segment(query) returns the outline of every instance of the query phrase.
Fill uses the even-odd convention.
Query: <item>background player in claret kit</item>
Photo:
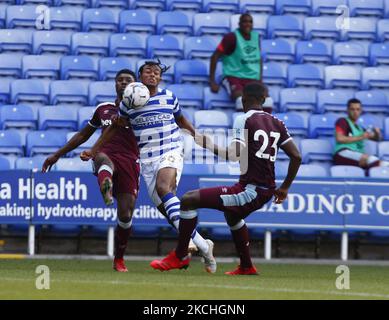
[[[250,258],[248,229],[243,219],[252,212],[259,209],[270,200],[274,194],[276,203],[282,203],[286,198],[290,187],[298,171],[301,161],[300,153],[289,134],[283,122],[262,110],[262,105],[267,95],[267,88],[261,84],[253,83],[245,86],[243,93],[243,104],[245,113],[237,118],[234,124],[234,135],[230,146],[226,150],[214,145],[208,137],[202,137],[198,140],[215,154],[232,161],[240,160],[241,175],[238,183],[233,186],[226,186],[196,190],[186,193],[181,200],[181,208],[178,246],[165,259],[152,261],[151,266],[156,269],[163,271],[185,268],[189,265],[190,258],[188,254],[187,247],[190,236],[197,223],[197,214],[196,209],[201,208],[217,209],[224,212],[225,218],[231,230],[233,240],[240,258],[240,264],[237,269],[226,273],[230,275],[253,275],[258,273]],[[282,185],[277,189],[275,183],[274,166],[278,149],[283,149],[290,159],[288,173]]]
[[[129,109],[122,104],[120,106],[120,115],[117,119],[118,125],[126,126],[130,122],[136,136],[140,150],[141,172],[148,188],[149,196],[157,207],[177,230],[179,226],[180,206],[180,201],[176,196],[176,190],[181,176],[183,165],[183,145],[180,135],[179,128],[186,129],[194,138],[195,130],[192,124],[183,116],[177,99],[173,93],[168,90],[159,88],[162,75],[168,68],[159,62],[149,61],[140,67],[138,76],[141,82],[148,87],[150,94],[150,99],[146,105],[139,109]],[[215,272],[217,267],[213,252],[213,241],[205,240],[196,230],[192,230],[191,238],[204,259],[206,270],[211,273]],[[91,150],[85,151],[80,155],[84,161],[94,157],[100,146],[109,141],[117,128],[113,127],[100,137]]]
[[[124,272],[128,271],[124,263],[123,258],[130,234],[132,222],[132,215],[139,187],[139,177],[140,173],[139,160],[139,151],[133,131],[130,127],[120,127],[108,144],[103,145],[93,159],[94,169],[94,174],[97,175],[98,181],[102,195],[106,204],[113,205],[113,196],[117,199],[118,213],[118,222],[115,232],[115,256],[113,265],[114,269],[120,272]],[[42,172],[49,171],[58,159],[87,141],[97,129],[102,128],[103,132],[112,125],[111,116],[117,115],[124,90],[128,84],[135,81],[136,77],[135,73],[127,69],[122,69],[116,75],[115,80],[115,84],[117,96],[115,103],[108,102],[99,104],[96,108],[92,117],[88,124],[80,131],[72,137],[67,144],[45,160],[42,168]]]

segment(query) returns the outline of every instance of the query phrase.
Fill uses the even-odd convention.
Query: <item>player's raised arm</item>
[[[58,160],[60,158],[69,152],[73,150],[88,140],[93,134],[97,130],[92,125],[87,124],[84,128],[75,134],[64,146],[48,157],[45,160],[42,167],[42,172],[46,172],[51,170],[51,168]]]

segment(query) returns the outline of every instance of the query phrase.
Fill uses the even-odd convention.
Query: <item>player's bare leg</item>
[[[114,166],[112,162],[106,154],[102,153],[98,153],[94,159],[94,164],[96,168],[98,175],[98,181],[103,198],[106,205],[113,205],[113,196],[112,192],[113,188],[112,178],[114,170]]]
[[[115,271],[122,272],[127,272],[128,270],[124,262],[124,254],[127,247],[128,241],[130,236],[132,223],[132,215],[136,200],[135,196],[129,193],[122,193],[117,195],[118,210],[118,223],[115,229],[115,249],[113,267]]]

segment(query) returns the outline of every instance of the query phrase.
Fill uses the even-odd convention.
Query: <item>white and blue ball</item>
[[[141,108],[146,105],[150,98],[150,93],[148,89],[143,83],[138,82],[135,82],[128,84],[123,93],[123,97],[122,102],[127,109],[137,109]]]

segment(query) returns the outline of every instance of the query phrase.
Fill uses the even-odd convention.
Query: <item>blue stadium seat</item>
[[[227,12],[234,13],[238,11],[239,4],[239,0],[203,0],[203,12]]]
[[[97,80],[98,78],[97,62],[88,56],[63,56],[61,59],[61,79],[63,80],[78,79],[82,79]]]
[[[227,128],[231,127],[230,119],[229,118],[227,114],[221,111],[213,110],[201,110],[194,113],[194,123],[195,127],[199,129],[210,128]]]
[[[387,117],[386,119],[385,117],[384,126],[384,138],[385,140],[389,140],[389,117]]]
[[[297,177],[301,178],[302,177],[308,178],[319,177],[325,178],[329,177],[329,173],[328,173],[326,168],[317,164],[302,164],[299,169],[298,174],[297,172]]]
[[[375,141],[369,140],[365,140],[364,143],[365,152],[370,155],[374,155],[378,156],[378,143]]]
[[[309,87],[324,88],[324,77],[323,70],[322,66],[318,65],[310,64],[304,64],[300,65],[296,64],[297,65],[289,65],[288,70],[288,86],[290,87],[311,86]]]
[[[157,34],[161,35],[168,34],[182,34],[189,37],[192,33],[192,24],[188,16],[184,13],[179,11],[173,12],[165,11],[167,12],[159,12],[157,15],[156,28]]]
[[[339,16],[339,12],[337,12],[337,7],[342,5],[346,6],[348,2],[348,0],[312,0],[312,15],[315,16],[335,15]]]
[[[18,130],[17,130],[11,129],[13,130],[1,130],[0,133],[0,152],[1,154],[12,155],[23,156],[24,154],[24,143],[21,135]]]
[[[74,33],[72,36],[72,55],[88,55],[103,56],[103,57],[108,55],[108,41],[109,35],[107,34],[96,33],[86,32],[81,32],[79,33]]]
[[[177,59],[181,58],[183,55],[183,50],[177,38],[171,35],[162,35],[164,36],[156,35],[150,35],[147,40],[147,57],[151,59],[155,57],[173,57]]]
[[[239,8],[241,13],[249,12],[252,13],[256,13],[272,15],[275,11],[275,6],[276,0],[263,0],[259,1],[255,0],[240,0],[239,4]]]
[[[60,56],[31,55],[25,55],[22,60],[22,64],[23,78],[27,79],[32,78],[47,78],[52,80],[56,80],[59,76],[60,62]]]
[[[240,175],[240,167],[239,162],[230,162],[223,164],[224,163],[219,163],[214,165],[214,173],[217,175],[233,175],[237,176]]]
[[[4,29],[5,28],[6,20],[6,10],[8,6],[7,4],[0,4],[0,29]]]
[[[142,9],[136,10],[125,10],[120,13],[119,22],[119,26],[120,32],[124,33],[131,32],[151,34],[154,34],[155,26],[155,22],[152,17],[150,13],[146,10]]]
[[[91,0],[53,0],[55,6],[71,6],[69,5],[81,7],[87,7],[85,8],[91,7]]]
[[[373,43],[370,45],[369,62],[371,66],[374,66],[385,65],[389,65],[389,45],[384,43]]]
[[[58,30],[54,31],[46,30],[44,31],[35,31],[33,34],[33,41],[32,39],[33,47],[33,53],[37,55],[40,54],[55,54],[68,55],[71,50],[71,39],[72,31],[62,31]]]
[[[167,89],[171,91],[176,96],[181,107],[193,107],[199,109],[203,109],[203,91],[201,87],[195,85],[187,84],[173,84],[169,85]]]
[[[164,9],[166,0],[133,0],[131,4],[130,8],[134,9],[139,8],[143,8],[152,12],[155,11],[161,11]]]
[[[332,166],[330,170],[331,176],[331,177],[342,178],[360,178],[365,177],[365,172],[362,168],[355,166],[339,165],[335,165],[337,166]]]
[[[146,43],[145,38],[140,36],[136,34],[119,33],[117,34],[112,34],[109,39],[109,55],[113,57],[120,56],[126,56],[137,57],[141,58],[146,57]]]
[[[356,92],[355,97],[361,101],[363,108],[364,112],[376,112],[389,113],[389,111],[387,97],[383,91],[379,90],[370,90],[368,91],[362,91]]]
[[[114,33],[119,31],[118,30],[119,16],[112,10],[105,8],[92,8],[88,9],[85,9],[82,14],[82,32],[96,32],[101,31]]]
[[[98,130],[85,142],[78,147],[67,154],[68,156],[73,157],[80,155],[83,151],[87,150],[92,148],[94,144],[98,139],[100,136],[100,130]],[[68,133],[67,134],[67,142],[76,134],[79,132],[70,132]]]
[[[185,108],[182,108],[183,114],[188,120],[191,123],[195,122],[194,121],[194,113],[198,110],[195,108],[187,107],[183,107]]]
[[[335,122],[341,117],[337,114],[329,113],[325,114],[317,115],[311,115],[309,119],[309,137],[311,138],[326,137],[330,136],[330,137],[334,135],[335,126]]]
[[[30,4],[44,4],[49,6],[53,4],[53,0],[15,0],[16,3],[21,5]]]
[[[207,88],[204,88],[204,109],[226,108],[231,109],[235,109],[235,103],[225,89],[226,88],[220,87],[218,93],[213,93],[208,86]]]
[[[3,78],[14,78],[16,79],[21,77],[21,62],[22,58],[20,55],[10,54],[0,54],[0,76]]]
[[[337,112],[345,112],[347,107],[347,101],[354,97],[354,91],[337,89],[337,90],[330,89],[328,90],[321,90],[317,92],[317,110],[319,113],[323,113],[332,111]]]
[[[211,164],[194,164],[184,163],[183,171],[183,175],[197,176],[212,175],[213,175],[214,171],[213,170],[213,165]]]
[[[304,26],[305,36],[306,40],[309,40],[317,38],[324,38],[339,41],[341,34],[340,30],[337,27],[336,21],[337,17],[328,17],[311,17],[305,18],[304,22]]]
[[[349,28],[346,29],[343,37],[345,41],[346,40],[362,40],[375,41],[376,37],[376,20],[371,18],[363,18],[359,17],[355,18],[349,18]]]
[[[303,25],[303,21],[294,16],[282,15],[278,16],[270,16],[268,20],[268,38],[271,39],[279,37],[284,37],[301,39],[304,35]]]
[[[334,44],[333,51],[333,64],[337,65],[344,64],[351,64],[366,65],[368,62],[368,55],[363,46],[355,42],[339,42]]]
[[[116,9],[121,9],[123,10],[128,8],[130,2],[127,0],[93,0],[93,7],[100,8],[100,7],[104,7]]]
[[[49,85],[50,83],[46,80],[40,80],[35,79],[31,80],[16,80],[11,83],[11,101],[15,104],[26,102],[34,102],[44,104],[48,104],[49,98]]]
[[[311,1],[309,0],[277,0],[276,3],[276,11],[278,15],[296,14],[309,16],[308,15],[310,14],[311,10]]]
[[[230,15],[226,13],[199,13],[194,16],[193,25],[194,35],[199,36],[206,35],[219,36],[223,36],[230,31]]]
[[[66,142],[66,132],[63,132],[55,130],[48,130],[46,131],[33,131],[28,133],[26,137],[26,155],[30,157],[40,154],[50,154],[54,152],[59,148],[63,146]]]
[[[269,86],[268,89],[269,97],[271,97],[273,101],[273,110],[274,112],[280,109],[279,104],[280,106],[280,92],[282,89],[278,87],[274,86]]]
[[[11,128],[26,128],[30,129],[35,130],[37,120],[31,107],[24,105],[3,105],[0,109],[0,129],[3,130]]]
[[[326,66],[325,69],[325,76],[326,88],[328,89],[346,87],[358,89],[361,87],[361,68],[357,66]]]
[[[333,155],[333,147],[330,141],[326,140],[318,139],[304,139],[300,142],[302,157],[302,163],[308,163],[314,161],[332,161]]]
[[[370,0],[367,2],[364,0],[348,0],[348,4],[350,11],[351,16],[363,16],[376,17],[381,18],[384,14],[383,0]]]
[[[199,37],[187,37],[184,41],[184,55],[185,59],[209,59],[215,50],[217,46],[217,44],[214,38],[205,36]]]
[[[9,29],[2,29],[0,32],[0,52],[5,53],[9,52],[11,53],[20,52],[26,54],[30,54],[32,50],[32,45],[31,47],[32,40],[32,36],[33,30],[22,30],[17,29],[13,30]]]
[[[258,32],[261,38],[266,38],[267,36],[268,24],[268,17],[267,15],[259,14],[251,14],[253,19],[253,31],[254,31]],[[233,32],[237,29],[239,28],[239,22],[241,14],[235,14],[230,16],[230,31]]]
[[[89,105],[97,105],[103,102],[114,102],[117,96],[117,94],[115,88],[115,82],[111,81],[97,81],[99,82],[94,82],[90,83],[89,88]]]
[[[305,63],[312,63],[331,64],[332,60],[332,47],[323,42],[316,40],[311,41],[298,41],[296,45],[296,63],[300,64]]]
[[[379,20],[377,24],[377,41],[384,42],[389,40],[389,19],[382,19],[384,20]]]
[[[387,66],[382,66],[378,67],[367,67],[362,69],[362,73],[361,77],[362,83],[362,88],[366,90],[373,89],[383,89],[387,90],[389,87],[389,76],[388,78],[389,67]]]
[[[88,122],[92,117],[95,110],[95,107],[83,107],[78,110],[78,126],[79,130],[85,127],[88,123]]]
[[[6,25],[7,29],[22,28],[36,29],[36,22],[39,22],[39,15],[36,11],[37,7],[36,5],[12,5],[7,7],[6,12]],[[44,24],[41,25],[44,26]]]
[[[129,58],[125,57],[108,57],[106,58],[101,58],[99,61],[99,80],[103,81],[114,80],[117,73],[119,71],[123,69],[127,69],[134,70],[135,65],[134,61]]]
[[[39,108],[38,113],[38,129],[41,130],[60,129],[77,130],[77,112],[73,108],[57,106],[45,106]]]
[[[51,7],[49,10],[50,20],[50,26],[51,30],[71,30],[76,32],[81,30],[82,14],[83,9],[81,8],[72,6],[72,7],[63,6],[61,7]]]
[[[202,7],[202,0],[167,0],[166,3],[166,10],[169,11],[178,11],[178,10],[186,12],[200,12]]]
[[[261,43],[261,48],[262,52],[261,53],[263,62],[273,61],[278,62],[282,62],[293,63],[295,58],[294,47],[289,42],[284,39],[270,39],[268,40],[263,40]]]
[[[358,124],[362,126],[362,127],[366,129],[371,128],[377,127],[378,128],[382,131],[384,127],[383,118],[380,116],[367,113],[363,113],[358,120]]]
[[[369,176],[372,178],[385,179],[389,179],[389,168],[387,167],[383,167],[377,166],[379,167],[374,167],[369,170]]]
[[[280,112],[295,111],[307,111],[314,112],[316,108],[316,89],[310,88],[289,88],[280,90]]]
[[[69,80],[65,81],[61,80],[59,81],[53,81],[50,86],[50,104],[53,105],[75,103],[81,105],[87,105],[88,101],[88,83],[83,81]]]
[[[282,178],[286,176],[288,171],[289,161],[287,160],[285,161],[279,160],[275,162],[275,174],[277,178]]]
[[[7,104],[10,100],[10,85],[13,80],[12,79],[8,79],[0,78],[0,104]]]
[[[0,155],[0,171],[3,171],[13,169],[13,167],[12,167],[10,162],[8,158]]]
[[[55,170],[58,171],[82,172],[92,172],[92,165],[90,161],[82,161],[79,157],[76,157],[72,158],[63,158],[59,159],[55,166]]]
[[[378,154],[380,159],[382,160],[389,161],[389,141],[381,141],[383,142],[379,142],[378,147]]]
[[[23,170],[27,170],[40,171],[44,162],[46,158],[47,157],[40,155],[36,155],[38,156],[28,157],[23,157],[16,160],[15,165],[15,169]]]
[[[301,117],[299,113],[289,112],[287,113],[278,113],[274,114],[274,116],[283,121],[288,129],[289,133],[294,137],[297,136],[306,138],[308,134],[308,128],[304,121],[303,117]]]
[[[208,66],[205,62],[198,60],[179,60],[175,65],[175,83],[179,83],[198,82],[203,83],[207,85],[209,81],[209,70]]]
[[[287,85],[287,67],[283,64],[281,64],[273,62],[263,63],[263,81],[268,85],[274,85],[284,87],[288,86]]]

